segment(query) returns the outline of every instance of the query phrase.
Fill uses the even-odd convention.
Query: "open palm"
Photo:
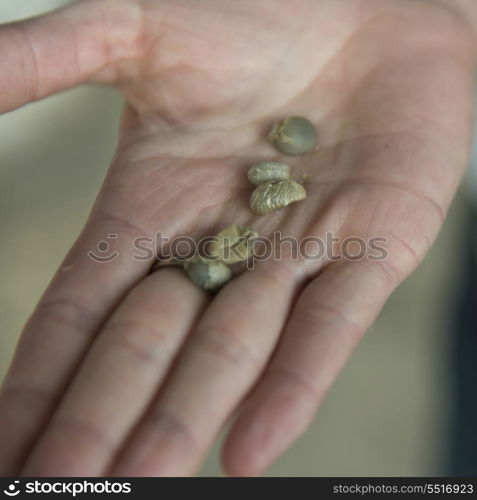
[[[240,411],[224,447],[224,467],[229,474],[259,475],[307,426],[334,378],[394,288],[418,265],[436,236],[466,164],[471,132],[473,52],[466,24],[458,15],[428,1],[324,0],[277,0],[236,2],[176,0],[84,0],[41,18],[0,28],[0,48],[7,56],[0,64],[0,109],[5,111],[83,81],[115,84],[127,98],[117,152],[86,226],[26,326],[0,399],[0,474],[51,475],[188,475],[194,472],[223,423]],[[236,277],[213,297],[193,286],[179,269],[164,269],[147,276],[152,262],[134,259],[133,239],[159,232],[170,239],[183,234],[197,239],[235,223],[253,226],[265,237],[277,231],[301,241],[306,237],[383,238],[387,259],[295,259],[285,252]],[[306,200],[264,217],[253,216],[247,206],[252,188],[245,173],[256,160],[283,159],[265,139],[273,121],[291,115],[305,115],[319,126],[320,148],[310,155],[285,159],[309,192]],[[98,263],[87,255],[106,239],[118,255],[109,263]]]

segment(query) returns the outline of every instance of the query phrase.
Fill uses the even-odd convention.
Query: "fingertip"
[[[256,455],[246,446],[241,446],[239,442],[232,438],[228,438],[222,449],[221,458],[221,463],[224,474],[230,477],[258,477],[262,475],[266,469],[266,465],[263,464],[261,459]]]
[[[262,475],[290,446],[306,429],[312,420],[317,408],[317,402],[315,394],[303,387],[303,382],[297,382],[291,373],[276,371],[268,374],[258,389],[251,397],[229,433],[223,446],[221,459],[223,468],[226,474],[235,477],[254,477]]]
[[[269,431],[273,431],[271,426],[267,425],[267,418],[260,410],[260,404],[256,401],[251,400],[236,421],[226,438],[221,451],[221,461],[223,470],[225,474],[231,477],[257,477],[262,475],[270,465],[273,459],[270,455],[270,443],[274,440]]]

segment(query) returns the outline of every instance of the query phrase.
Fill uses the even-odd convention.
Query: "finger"
[[[139,417],[146,409],[170,366],[183,340],[205,304],[207,295],[188,280],[181,269],[164,269],[149,276],[134,288],[110,318],[88,354],[49,425],[27,462],[23,475],[32,476],[97,476],[104,474],[104,469]]]
[[[273,359],[230,432],[224,445],[223,462],[226,473],[235,476],[255,476],[261,474],[309,425],[320,403],[354,348],[379,311],[391,292],[403,277],[391,264],[384,261],[376,262],[362,261],[341,263],[327,269],[305,289],[295,306]]]
[[[150,262],[139,261],[132,258],[132,240],[137,236],[146,234],[126,221],[101,218],[94,213],[79,238],[66,258],[24,329],[12,364],[3,384],[0,399],[0,475],[15,474],[38,431],[44,424],[95,334],[116,304],[135,282],[147,273]],[[108,235],[116,235],[116,239],[110,239],[110,249],[101,253],[97,248],[98,242],[108,242]],[[112,260],[101,262],[91,259],[94,250],[101,259]]]
[[[134,6],[134,2],[115,2],[114,6],[109,2],[80,2],[32,19],[1,25],[0,33],[0,112],[6,112],[27,103],[86,81],[95,75],[98,71],[106,69],[117,61],[134,57],[137,49],[136,41],[137,37],[136,28],[139,24],[139,7]]]
[[[204,314],[180,356],[164,390],[133,434],[110,473],[119,476],[180,476],[189,475],[195,471],[219,428],[258,376],[272,350],[288,312],[298,280],[292,269],[275,262],[247,272],[225,287]]]

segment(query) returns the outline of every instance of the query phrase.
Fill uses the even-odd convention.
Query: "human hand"
[[[472,37],[460,15],[428,1],[375,0],[219,1],[84,0],[41,18],[0,28],[0,108],[3,112],[81,82],[109,83],[121,89],[127,100],[118,149],[88,222],[26,326],[0,399],[0,474],[5,475],[188,475],[194,473],[222,424],[238,410],[242,410],[223,448],[225,471],[235,475],[258,475],[306,428],[335,377],[393,289],[418,265],[436,236],[466,164],[471,135],[474,56]],[[269,260],[238,276],[213,298],[193,286],[179,270],[164,269],[147,277],[151,262],[132,260],[133,238],[160,232],[170,238],[184,234],[197,238],[212,234],[233,223],[251,225],[264,237],[277,231],[301,241],[308,236],[386,238],[387,260]],[[311,155],[286,159],[299,179],[304,174],[308,199],[267,216],[254,217],[247,206],[251,188],[245,173],[254,161],[279,157],[264,138],[274,119],[302,114],[318,124],[321,148]],[[86,255],[112,232],[118,257],[109,263],[96,263]]]

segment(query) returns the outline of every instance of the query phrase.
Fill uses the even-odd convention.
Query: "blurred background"
[[[471,295],[464,287],[469,268],[472,221],[466,194],[461,192],[454,203],[444,228],[432,250],[419,270],[395,292],[327,397],[312,427],[269,471],[269,475],[292,476],[400,476],[443,475],[466,470],[465,462],[459,470],[456,464],[465,452],[455,440],[457,430],[465,437],[469,412],[462,416],[460,410],[466,400],[465,391],[457,390],[457,345],[456,310],[466,308],[461,299]],[[81,228],[107,168],[115,146],[118,119],[122,105],[121,97],[114,90],[98,87],[81,87],[0,116],[0,277],[0,381],[6,370],[22,326]],[[0,4],[0,23],[40,13],[67,2],[59,0],[24,0],[17,2],[4,0]],[[202,471],[203,476],[220,475],[217,452],[213,450]],[[466,329],[473,332],[475,328],[467,314]],[[473,181],[470,177],[465,188],[472,189]]]

